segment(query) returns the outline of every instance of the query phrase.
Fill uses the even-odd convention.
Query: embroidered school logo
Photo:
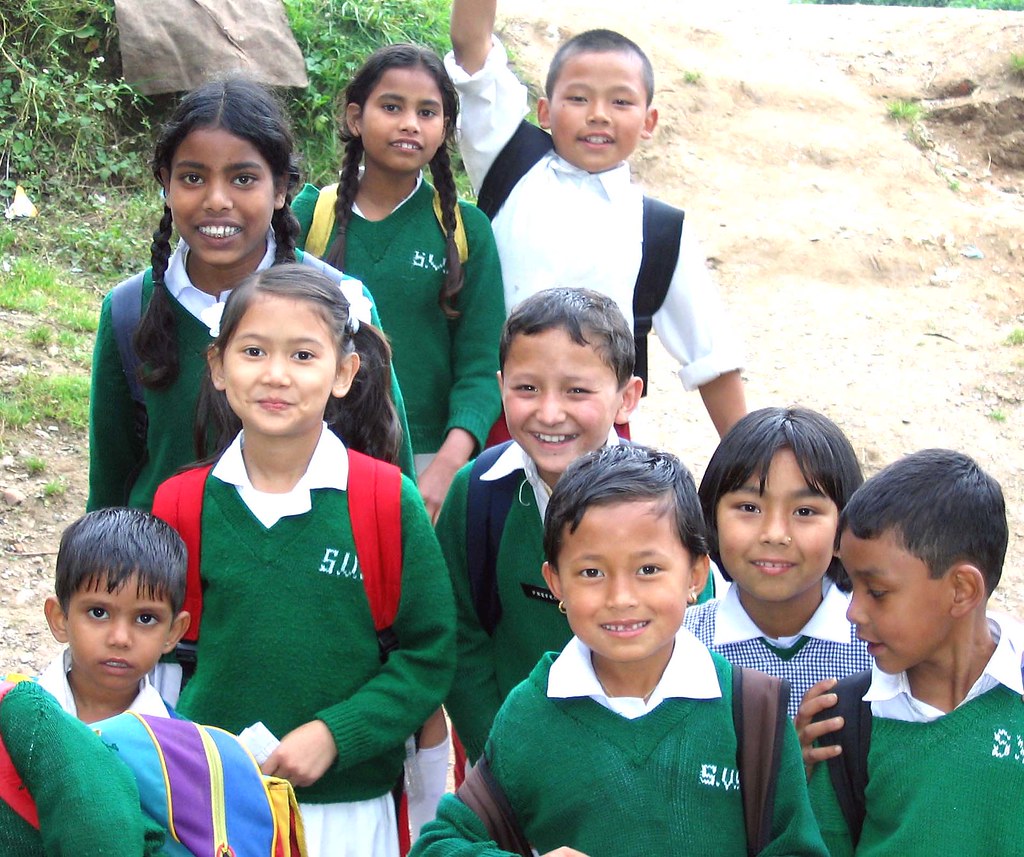
[[[362,580],[362,576],[356,555],[348,551],[340,558],[340,550],[332,548],[326,548],[319,570],[323,574]]]
[[[994,732],[993,741],[992,756],[999,759],[1010,758],[1019,763],[1024,763],[1024,736],[1012,733],[1005,729],[999,729]]]
[[[415,250],[413,256],[413,266],[424,269],[434,271],[446,271],[446,259],[443,257],[436,259],[433,253],[425,253],[419,250]]]
[[[729,791],[738,790],[740,786],[740,775],[738,769],[707,763],[703,763],[700,768],[699,779],[700,785]]]

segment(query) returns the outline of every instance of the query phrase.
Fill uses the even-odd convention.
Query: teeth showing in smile
[[[591,135],[584,137],[585,142],[593,144],[607,144],[612,141],[609,137],[602,135]]]
[[[205,236],[217,239],[234,236],[242,231],[240,227],[232,226],[199,226],[198,231]]]
[[[642,621],[638,622],[625,624],[603,624],[602,627],[606,630],[614,632],[626,632],[639,630],[649,624],[647,621]]]
[[[419,145],[409,142],[397,142],[391,145],[395,146],[394,147],[407,150],[417,151],[421,148]]]
[[[548,443],[560,443],[574,438],[577,435],[551,435],[536,433],[536,437],[543,442]]]

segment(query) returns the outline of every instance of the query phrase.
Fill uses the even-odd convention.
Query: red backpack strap
[[[375,627],[379,634],[394,623],[400,601],[402,560],[401,501],[402,478],[398,467],[348,449],[349,466],[348,485],[349,509],[356,550]]]
[[[16,769],[3,741],[0,736],[0,799],[7,803],[18,815],[34,828],[38,830],[40,826],[37,808],[33,800]],[[7,693],[15,686],[15,682],[3,681],[0,685],[0,703]]]
[[[153,514],[170,524],[181,536],[187,548],[187,580],[184,607],[191,615],[190,626],[183,639],[194,642],[198,639],[202,609],[202,590],[200,576],[201,521],[204,489],[207,478],[212,468],[212,464],[202,467],[190,469],[167,480],[159,486],[154,498],[152,510]]]

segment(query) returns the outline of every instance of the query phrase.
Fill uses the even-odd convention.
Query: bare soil
[[[610,0],[509,0],[501,4],[503,33],[529,79],[539,82],[557,43],[572,32],[601,25],[621,30],[649,50],[658,76],[656,137],[634,157],[635,172],[649,192],[682,206],[701,235],[732,315],[747,343],[746,385],[750,407],[798,403],[821,410],[846,429],[869,474],[907,452],[932,445],[968,451],[1002,482],[1007,499],[1012,541],[995,607],[1024,617],[1023,347],[1008,344],[1008,336],[1024,324],[1024,79],[1010,72],[1010,57],[1021,51],[1024,17],[1018,13],[949,9],[777,5],[766,0],[722,0],[718,4],[656,0],[634,5]],[[19,433],[5,432],[0,489],[18,493],[0,504],[0,669],[39,670],[56,649],[42,618],[42,601],[51,590],[53,559],[60,532],[84,508],[87,462],[85,433],[39,424]],[[696,394],[684,394],[664,353],[654,346],[651,394],[642,406],[640,437],[678,452],[700,477],[717,439]],[[29,364],[61,365],[61,354],[2,352],[0,380],[4,386]],[[920,101],[926,116],[920,124],[894,122],[887,111],[895,100]],[[68,488],[62,496],[46,498],[43,486],[59,477]],[[30,456],[45,460],[48,470],[33,477],[25,465]],[[0,325],[28,325],[31,319],[0,313]]]

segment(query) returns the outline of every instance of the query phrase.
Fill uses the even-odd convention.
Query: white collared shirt
[[[72,667],[70,648],[66,647],[62,653],[48,665],[38,678],[39,685],[56,699],[64,711],[77,719],[77,705],[67,676]],[[138,693],[127,710],[143,715],[162,717],[170,717],[165,703],[147,675],[140,680]]]
[[[527,480],[533,489],[541,522],[544,519],[552,489],[541,479],[534,462],[517,442],[512,441],[487,471],[481,475],[481,481],[497,481],[518,470],[524,471]],[[613,426],[610,430],[605,445],[617,445],[622,442]]]
[[[400,208],[410,200],[416,193],[419,189],[423,181],[422,170],[418,175],[414,186],[411,192],[404,198],[392,209],[392,214]],[[365,220],[368,219],[360,210],[354,199],[351,208],[352,212],[360,216]],[[359,166],[359,178],[361,179],[365,169],[365,166]]]
[[[646,702],[642,698],[628,697],[608,697],[593,668],[591,650],[575,635],[551,666],[546,693],[549,698],[589,697],[602,706],[628,719],[635,719],[649,713],[667,698],[712,699],[721,698],[722,694],[717,672],[710,651],[682,626],[677,633],[672,653],[660,680]]]
[[[715,629],[712,645],[716,646],[762,638],[782,648],[788,648],[803,636],[844,644],[850,643],[850,624],[846,616],[851,596],[841,591],[829,578],[822,578],[822,601],[804,627],[795,636],[778,639],[767,638],[750,617],[740,601],[738,586],[731,586],[719,602],[715,619]]]
[[[196,287],[187,274],[187,256],[190,251],[189,244],[180,238],[170,258],[164,278],[165,285],[169,292],[190,314],[201,320],[202,311],[219,302],[225,302],[230,294],[231,290],[225,290],[216,295],[210,294]],[[263,270],[273,265],[276,251],[276,241],[273,235],[273,231],[269,229],[267,237],[267,249],[256,270]]]
[[[254,488],[246,470],[242,452],[244,444],[244,431],[239,433],[211,471],[211,475],[226,483],[236,487],[240,497],[256,518],[269,529],[283,517],[302,515],[311,510],[311,489],[328,488],[346,491],[349,468],[347,451],[343,443],[324,423],[321,433],[306,470],[291,491],[281,494],[264,492]]]
[[[1024,638],[1018,629],[1013,628],[1011,622],[989,614],[988,619],[990,632],[997,643],[996,648],[981,674],[957,709],[1000,684],[1019,695],[1024,695],[1021,669]],[[863,700],[871,702],[872,715],[889,719],[918,723],[931,722],[945,715],[943,711],[914,697],[906,672],[891,674],[883,672],[876,664],[872,668],[871,684]]]

